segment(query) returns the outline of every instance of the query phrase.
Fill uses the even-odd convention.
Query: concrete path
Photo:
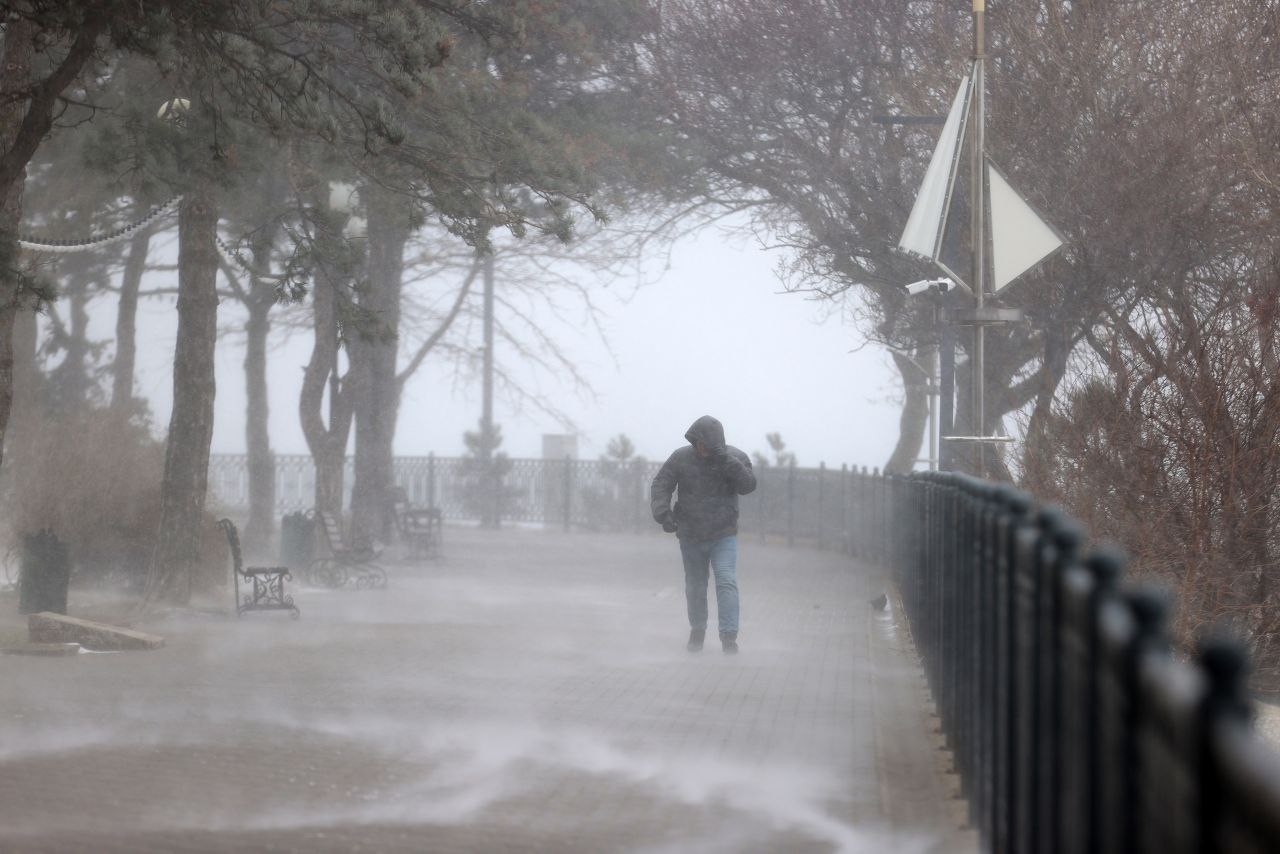
[[[741,542],[739,573],[744,612],[740,656],[724,657],[713,639],[701,655],[686,654],[683,582],[675,541],[661,536],[603,536],[508,530],[493,534],[450,528],[442,561],[391,567],[387,591],[298,591],[300,622],[275,613],[241,621],[193,612],[146,621],[138,627],[168,637],[158,651],[49,658],[0,656],[0,851],[741,851],[948,852],[972,849],[972,837],[953,829],[963,804],[948,799],[920,679],[903,625],[866,605],[885,586],[873,573],[841,556]],[[15,620],[13,598],[0,598],[10,630]]]

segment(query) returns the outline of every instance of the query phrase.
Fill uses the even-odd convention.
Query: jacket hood
[[[725,437],[723,425],[715,417],[704,415],[696,420],[685,434],[685,438],[693,445],[699,440],[709,448],[720,448],[725,446]]]

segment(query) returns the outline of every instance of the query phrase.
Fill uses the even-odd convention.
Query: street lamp
[[[973,309],[955,312],[948,319],[954,323],[973,327],[974,341],[970,356],[973,436],[946,438],[973,443],[976,474],[985,473],[984,444],[1008,441],[1007,437],[986,435],[984,384],[986,327],[1021,321],[1021,312],[986,302],[1065,244],[1063,237],[1036,213],[1028,201],[1017,192],[986,152],[986,63],[985,0],[973,0],[973,55],[969,73],[962,78],[897,247],[907,253],[930,261],[974,297]]]
[[[926,375],[929,400],[928,415],[928,463],[930,472],[940,469],[941,436],[944,432],[951,433],[954,379],[954,334],[943,318],[943,309],[946,296],[956,285],[949,277],[921,280],[902,287],[909,296],[925,296],[930,298],[933,306],[933,318],[936,337],[927,371],[912,360]]]
[[[500,527],[500,493],[501,487],[493,459],[494,424],[493,420],[494,362],[495,250],[492,246],[482,257],[483,283],[483,324],[481,450],[482,457],[481,464],[485,473],[485,511],[481,514],[491,517],[486,521],[494,528]],[[542,200],[535,200],[527,188],[520,188],[518,200],[523,208],[535,217],[545,217],[552,212],[552,207]]]

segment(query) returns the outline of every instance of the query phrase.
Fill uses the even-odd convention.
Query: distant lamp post
[[[485,486],[483,524],[487,527],[500,528],[500,497],[501,487],[494,457],[494,445],[495,431],[493,415],[494,361],[494,255],[492,251],[483,257],[483,341],[482,372],[481,463]]]
[[[482,256],[483,282],[483,317],[481,449],[481,466],[485,473],[486,493],[484,500],[485,512],[489,518],[481,520],[486,526],[499,527],[501,511],[500,504],[501,485],[493,455],[494,422],[493,417],[494,363],[495,250],[491,247],[489,252]],[[520,195],[521,206],[534,217],[544,216],[551,212],[551,207],[545,201],[535,200],[527,189],[522,188]]]
[[[951,433],[953,418],[954,380],[954,333],[944,314],[947,295],[956,285],[950,278],[942,277],[918,281],[902,287],[909,296],[924,296],[932,300],[935,341],[928,369],[911,360],[926,375],[929,400],[928,421],[927,463],[930,471],[935,471],[944,466],[941,459],[941,437]]]

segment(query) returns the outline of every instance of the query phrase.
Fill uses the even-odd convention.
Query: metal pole
[[[935,342],[930,356],[929,385],[928,446],[928,463],[930,471],[937,471],[939,467],[939,409],[941,393],[940,366],[940,342]],[[935,319],[938,314],[938,309],[935,305]]]
[[[849,473],[848,464],[842,464],[841,475],[841,537],[842,549],[846,555],[851,553],[850,545],[851,541],[849,529]]]
[[[796,467],[794,459],[789,463],[787,485],[787,543],[788,547],[794,546],[794,520],[795,470]]]
[[[567,454],[564,459],[563,492],[563,527],[565,532],[571,531],[572,515],[573,460]]]
[[[428,456],[427,495],[427,500],[426,504],[427,508],[433,508],[437,506],[436,497],[436,486],[435,457],[432,451]]]
[[[483,379],[482,427],[486,434],[486,438],[490,438],[493,425],[493,349],[494,345],[493,330],[494,298],[494,256],[490,254],[484,258],[483,280]],[[486,442],[485,452],[487,457],[490,451]]]
[[[985,329],[981,317],[986,291],[985,225],[986,221],[984,168],[985,136],[985,0],[973,0],[974,60],[975,64],[974,101],[975,116],[971,163],[972,218],[971,233],[974,290],[978,315],[975,327],[975,349],[972,364],[972,377],[975,436],[985,437],[985,407],[984,392],[985,370]],[[984,473],[984,441],[976,441],[976,475],[981,478]]]
[[[825,462],[820,462],[818,473],[817,520],[817,542],[819,551],[824,547],[825,477],[826,471]]]
[[[494,435],[493,414],[493,368],[494,346],[493,325],[494,303],[494,258],[491,252],[484,257],[483,272],[483,356],[481,442],[483,474],[485,486],[484,505],[482,524],[487,527],[497,527],[497,494],[495,473],[493,467],[493,450],[492,443]]]
[[[953,435],[955,392],[955,332],[950,318],[945,316],[950,307],[951,290],[939,297],[942,303],[941,311],[943,315],[938,335],[939,341],[939,420],[938,431],[939,437]],[[939,469],[948,471],[954,458],[951,452],[952,445],[942,446],[939,438]],[[948,453],[946,458],[940,457],[943,452]]]

